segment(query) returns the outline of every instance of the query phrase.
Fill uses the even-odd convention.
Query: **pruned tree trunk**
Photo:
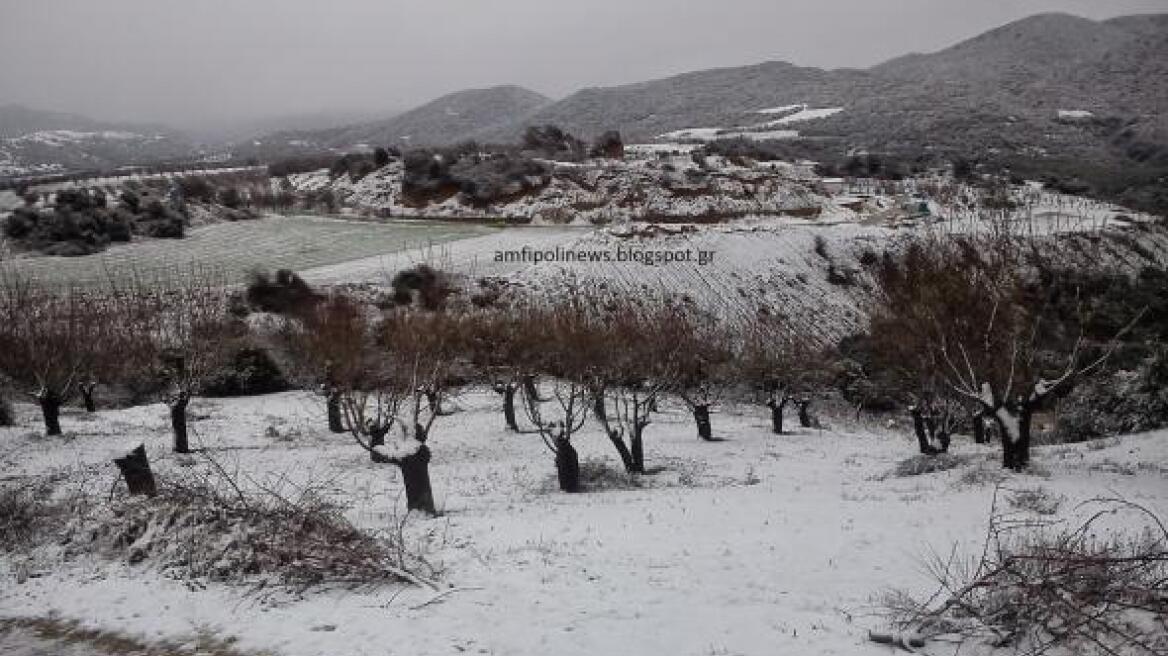
[[[635,425],[633,428],[630,441],[630,454],[633,467],[632,473],[642,474],[645,472],[644,463],[644,454],[643,437],[644,425]]]
[[[169,411],[174,439],[174,452],[184,454],[190,453],[187,422],[187,408],[191,397],[185,394],[180,394],[169,402]]]
[[[772,431],[775,434],[782,434],[784,430],[784,415],[785,407],[787,403],[786,399],[780,400],[771,400],[767,404],[771,411]]]
[[[95,393],[96,387],[96,383],[86,383],[78,387],[82,396],[84,407],[87,413],[92,413],[96,412]]]
[[[559,486],[562,492],[573,493],[578,492],[580,488],[579,481],[579,460],[577,451],[567,438],[558,436],[555,440],[555,461]]]
[[[603,393],[597,393],[599,394],[594,394],[593,411],[597,419],[603,424],[607,425],[607,413]]]
[[[548,400],[540,397],[535,382],[535,376],[522,376],[522,383],[524,394],[534,402],[542,402]]]
[[[428,467],[431,457],[430,449],[422,443],[414,453],[402,458],[398,459],[397,463],[402,475],[406,493],[407,509],[421,511],[433,515],[437,515],[432,490]]]
[[[386,457],[372,448],[377,447],[385,446],[385,438],[392,425],[390,423],[382,426],[372,426],[369,430],[369,441],[371,461],[375,462],[382,463],[387,461]]]
[[[620,434],[611,430],[606,430],[606,433],[617,451],[623,465],[628,473],[635,473],[635,464],[631,453],[628,447],[624,442]]]
[[[973,415],[971,419],[973,437],[976,444],[986,444],[988,441],[985,424],[984,415],[980,412]]]
[[[913,422],[914,432],[918,440],[919,452],[925,455],[936,455],[937,451],[932,445],[925,420],[922,413],[918,407],[914,406],[910,408],[910,414]]]
[[[1021,471],[1028,467],[1030,455],[1031,425],[1033,410],[1028,404],[1023,403],[1020,407],[1016,408],[1001,407],[996,410],[994,417],[1000,430],[1003,453],[1003,467],[1016,471]]]
[[[38,395],[37,399],[41,410],[47,436],[57,436],[62,434],[59,417],[60,417],[61,399],[55,394],[48,391],[44,391]]]
[[[452,414],[452,411],[442,411],[442,397],[438,392],[432,391],[427,391],[424,393],[427,401],[427,404],[431,412],[435,416],[446,416]]]
[[[14,410],[8,399],[3,395],[3,391],[0,389],[0,427],[10,426],[15,424]]]
[[[811,401],[806,399],[798,401],[798,413],[800,424],[803,428],[814,428],[815,426],[813,418],[811,417],[809,409]]]
[[[326,403],[328,426],[331,433],[342,433],[346,432],[343,421],[341,405],[341,395],[339,391],[334,389],[330,389],[327,394]]]
[[[698,437],[705,441],[713,441],[710,413],[710,409],[708,404],[692,405],[692,413],[696,424]]]
[[[515,400],[517,388],[512,384],[507,384],[502,388],[503,402],[503,410],[506,427],[513,432],[520,432],[517,420],[515,406]]]
[[[114,459],[114,463],[119,469],[127,485],[130,495],[143,495],[154,496],[157,492],[156,485],[145,450],[144,445],[139,445],[125,456]]]

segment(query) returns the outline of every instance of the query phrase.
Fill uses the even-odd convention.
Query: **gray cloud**
[[[189,127],[228,120],[342,109],[391,112],[461,88],[517,83],[557,98],[580,87],[625,83],[702,68],[779,60],[822,67],[865,66],[911,51],[933,51],[1025,15],[1059,10],[1093,18],[1168,10],[1166,0],[765,0],[590,0],[586,2],[557,0],[245,0],[0,0],[0,100],[86,114],[105,119],[160,121]]]

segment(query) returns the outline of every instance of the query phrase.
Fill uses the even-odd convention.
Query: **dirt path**
[[[7,656],[195,656],[261,656],[237,651],[229,647],[233,640],[204,635],[196,636],[181,644],[174,642],[150,643],[117,633],[84,629],[75,623],[49,618],[27,618],[23,619],[0,619],[0,654]]]

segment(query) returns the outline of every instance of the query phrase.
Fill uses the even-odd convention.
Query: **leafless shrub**
[[[977,465],[962,473],[958,480],[957,485],[965,487],[980,487],[993,484],[994,485],[1001,483],[1007,476],[1000,467],[995,467],[988,461],[980,461]]]
[[[886,609],[900,636],[873,634],[874,641],[923,645],[931,641],[985,644],[993,648],[1010,647],[1017,653],[1035,656],[1059,648],[1068,653],[1133,654],[1163,654],[1168,647],[1168,635],[1163,624],[1168,608],[1168,530],[1154,513],[1143,507],[1121,499],[1094,499],[1078,507],[1089,515],[1077,525],[1021,519],[999,511],[996,494],[981,555],[971,562],[962,561],[956,554],[935,557],[929,566],[940,587],[930,599],[919,602],[904,595],[886,596]],[[1130,514],[1144,521],[1145,529],[1137,532],[1111,531],[1103,524],[1118,513]]]
[[[69,509],[67,504],[53,498],[55,483],[50,479],[45,478],[30,482],[26,480],[0,485],[0,552],[10,552],[19,550],[40,542],[44,535],[68,515]]]

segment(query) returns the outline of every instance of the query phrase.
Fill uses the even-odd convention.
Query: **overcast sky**
[[[1063,11],[1093,18],[1168,10],[1168,0],[21,0],[0,0],[0,102],[71,111],[105,119],[160,121],[186,127],[225,120],[341,109],[391,113],[457,89],[516,83],[557,98],[578,88],[637,81],[695,69],[779,60],[820,67],[867,66],[910,51],[933,51],[1031,13]]]

